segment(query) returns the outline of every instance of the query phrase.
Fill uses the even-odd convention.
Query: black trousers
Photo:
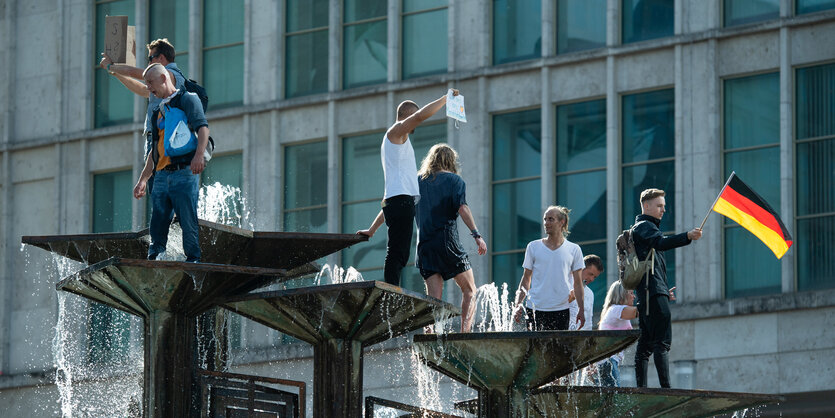
[[[399,286],[401,281],[401,274],[404,267],[408,263],[414,229],[415,207],[414,196],[398,195],[385,200],[383,210],[388,231],[388,239],[384,269],[384,278],[387,283]]]
[[[558,311],[544,311],[525,308],[528,316],[528,329],[537,331],[550,330],[568,330],[570,319],[570,313],[569,309]]]
[[[641,333],[635,353],[636,374],[643,372],[643,376],[637,376],[639,386],[646,386],[645,376],[647,363],[650,355],[654,355],[654,362],[659,378],[662,387],[669,387],[669,378],[668,353],[670,349],[672,336],[671,325],[671,316],[669,306],[669,296],[662,294],[658,294],[650,297],[648,301],[644,301],[637,306],[639,313],[639,321]],[[649,312],[647,316],[647,302]]]

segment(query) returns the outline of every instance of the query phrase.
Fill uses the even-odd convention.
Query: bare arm
[[[113,75],[124,85],[132,92],[144,98],[148,98],[150,94],[145,84],[139,81],[134,79],[114,72]]]
[[[458,212],[467,227],[472,231],[477,229],[473,216],[467,204],[465,204],[460,206]],[[487,247],[485,242],[481,236],[474,238],[478,247],[478,255],[483,255],[487,252]]]
[[[516,293],[516,299],[514,305],[515,314],[514,315],[514,319],[518,322],[521,317],[523,309],[522,310],[523,305],[522,304],[527,296],[528,292],[530,288],[532,275],[532,270],[525,268],[520,283],[519,287]]]
[[[141,173],[138,181],[134,188],[133,194],[136,199],[140,199],[141,197],[145,196],[146,192],[147,181],[151,176],[153,172],[153,163],[152,156],[153,152],[149,152],[146,161],[145,165]]]
[[[620,317],[623,319],[627,320],[634,319],[638,317],[638,311],[636,307],[634,306],[628,306],[623,309]]]
[[[578,323],[578,329],[581,329],[585,323],[584,302],[584,294],[583,283],[581,275],[582,269],[579,269],[572,272],[574,279],[574,294],[579,308],[578,313],[576,318]]]
[[[365,235],[371,238],[377,230],[383,223],[385,219],[383,211],[381,210],[376,217],[369,228],[369,229],[357,231],[357,234]]]
[[[405,143],[407,135],[411,132],[424,121],[429,118],[442,108],[446,103],[446,95],[445,95],[426,105],[405,119],[397,122],[387,131],[387,138],[393,143],[400,144]],[[458,95],[458,90],[453,90],[453,95]]]
[[[204,155],[206,147],[208,143],[209,129],[207,126],[201,126],[197,132],[198,145],[190,165],[193,174],[200,174],[204,169],[206,164]]]

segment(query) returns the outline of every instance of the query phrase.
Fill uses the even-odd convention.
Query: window
[[[448,40],[447,19],[447,0],[403,0],[402,14],[402,78],[407,79],[426,75],[447,72],[447,44]]]
[[[207,91],[210,98],[210,108],[214,109],[243,104],[244,76],[244,47],[243,43],[244,27],[244,7],[243,0],[204,0],[203,57],[203,72],[202,82]]]
[[[133,181],[131,170],[94,175],[93,182],[93,233],[131,231],[132,218],[131,201],[132,197]],[[99,303],[89,302],[89,336],[88,361],[92,363],[112,363],[126,359],[129,348],[131,315],[127,313]]]
[[[284,231],[312,232],[327,233],[327,198],[328,176],[328,150],[326,141],[304,144],[285,147],[284,182]]]
[[[560,0],[557,5],[557,54],[605,47],[606,43],[607,30],[606,19],[607,0],[587,0],[579,2],[568,0]]]
[[[757,22],[771,19],[775,19],[779,17],[779,0],[725,0],[723,5],[724,9],[723,12],[724,26],[727,27]]]
[[[286,4],[285,67],[285,97],[291,97],[328,92],[328,46],[329,4],[328,0],[288,0]]]
[[[600,256],[606,267],[606,140],[606,99],[557,106],[556,113],[556,187],[556,194],[558,203],[571,209],[569,228],[571,232],[569,239],[581,246],[584,255],[593,254]],[[595,293],[595,309],[602,309],[607,290],[605,276],[600,280],[595,280],[589,288]]]
[[[176,63],[178,67],[184,74],[188,75],[189,22],[189,0],[151,0],[149,7],[149,37],[148,42],[161,38],[167,38],[174,47],[176,52]],[[137,44],[137,55],[143,53]]]
[[[675,201],[674,120],[674,89],[668,89],[624,96],[622,100],[622,198],[622,227],[626,228],[632,225],[636,216],[641,210],[639,197],[642,191],[649,188],[657,188],[666,191],[667,211],[661,220],[660,229],[666,234],[675,233]],[[667,281],[670,286],[674,286],[675,251],[666,251],[665,255],[667,262]]]
[[[128,15],[128,25],[135,25],[134,17],[135,7],[133,0],[119,0],[117,1],[96,1],[96,36],[95,40],[96,44],[94,79],[95,98],[94,103],[94,124],[96,128],[129,123],[133,121],[134,101],[133,93],[120,83],[116,77],[112,76],[104,69],[98,66],[100,52],[104,51],[105,27],[105,16]]]
[[[674,35],[674,0],[623,0],[622,7],[622,43],[624,44],[665,37]]]
[[[537,58],[541,57],[541,0],[493,0],[493,65],[510,62]]]
[[[815,12],[835,8],[835,0],[796,0],[796,14],[802,14]]]
[[[380,154],[381,143],[384,133],[380,132],[359,136],[343,138],[342,189],[342,233],[351,233],[367,228],[381,209],[381,202],[384,190],[384,182]],[[383,281],[383,270],[387,238],[386,226],[382,226],[367,243],[342,250],[342,267],[352,266],[362,273],[365,280],[376,280]],[[417,167],[433,144],[446,141],[446,123],[421,126],[409,137],[414,149]],[[421,292],[425,291],[422,277],[414,266],[415,243],[417,234],[415,229],[410,257],[410,264],[403,270],[401,286],[408,289]]]
[[[835,250],[835,163],[835,120],[832,116],[835,112],[835,97],[831,93],[835,84],[835,63],[813,67],[801,68],[796,71],[796,164],[796,238],[798,290],[813,290],[835,287],[835,259],[831,256]]]
[[[724,176],[726,180],[733,170],[774,208],[780,208],[780,150],[779,73],[771,73],[727,80],[724,84],[723,135],[724,145]],[[780,262],[762,242],[749,232],[728,218],[720,217],[724,223],[724,253],[725,297],[730,298],[780,293],[782,288]],[[758,260],[754,264],[744,260]]]
[[[515,291],[519,280],[526,246],[531,241],[542,237],[541,176],[541,111],[536,109],[497,115],[493,116],[493,136],[492,215],[491,242],[492,280],[501,291],[502,284],[506,283],[511,294]]]
[[[348,88],[377,83],[385,82],[387,78],[387,62],[388,58],[387,41],[387,1],[383,0],[362,1],[358,0],[345,0],[343,35],[343,87]]]

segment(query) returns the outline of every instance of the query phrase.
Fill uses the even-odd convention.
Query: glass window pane
[[[539,109],[498,115],[493,117],[493,180],[502,180],[522,177],[539,176],[541,169],[541,113]]]
[[[91,302],[89,306],[89,355],[88,362],[93,363],[114,363],[126,360],[129,348],[130,336],[130,314],[123,312],[102,304]]]
[[[768,247],[763,244],[758,238],[743,228],[738,226],[725,228],[725,292],[726,298],[753,296],[781,293],[782,288],[781,279],[781,264]]]
[[[384,131],[360,136],[343,138],[343,146],[342,201],[351,201],[376,198],[382,199],[384,191],[384,179],[380,154]],[[380,211],[380,202],[376,202],[377,208],[375,213]],[[362,228],[354,229],[351,233],[369,226],[364,224]],[[364,220],[370,225],[371,219]]]
[[[780,166],[778,146],[761,149],[727,153],[725,157],[725,168],[724,179],[728,178],[732,171],[736,171],[737,175],[763,198],[773,208],[779,210],[781,204],[780,193],[780,188],[775,186],[779,185]],[[726,223],[735,223],[729,219],[724,217]]]
[[[801,216],[813,214],[835,212],[835,139],[830,139],[797,144],[796,148],[797,152],[796,171],[797,190],[796,195],[797,215]]]
[[[493,0],[493,64],[498,64],[541,57],[541,0]]]
[[[304,207],[327,204],[328,157],[327,142],[324,141],[306,144],[285,147],[285,159],[284,180],[285,184],[284,205],[285,209]]]
[[[724,0],[724,24],[726,27],[751,23],[766,20],[779,18],[779,0]]]
[[[184,75],[188,78],[195,78],[190,75],[189,70],[189,58],[187,53],[178,53],[176,56],[176,65]]]
[[[832,116],[835,112],[835,97],[832,93],[835,89],[835,64],[826,65],[797,69],[796,74],[797,91],[796,96],[797,108],[796,113],[797,139],[814,138],[824,136],[835,135],[835,120]]]
[[[499,295],[501,295],[503,284],[507,284],[509,297],[511,301],[515,300],[515,293],[518,288],[523,272],[524,251],[517,253],[497,255],[492,257],[492,281],[499,290]]]
[[[606,18],[607,0],[587,0],[581,1],[559,0],[557,15],[557,53],[563,53],[605,47],[607,33]]]
[[[386,0],[345,0],[344,7],[344,22],[347,23],[378,17],[382,17],[387,16],[387,12],[388,4]]]
[[[557,106],[557,172],[572,171],[606,166],[606,100],[602,99],[593,101]]]
[[[176,51],[184,51],[188,50],[189,45],[189,0],[152,0],[149,5],[149,41],[161,38],[167,38],[174,47]],[[137,55],[147,52],[147,48],[141,51],[137,51]],[[178,66],[183,69],[178,60]],[[140,47],[140,43],[137,43],[137,47]]]
[[[134,183],[131,169],[117,172],[94,175],[93,186],[93,233],[130,231],[132,227],[132,191]]]
[[[373,22],[348,26],[344,27],[344,88],[348,88],[363,85],[385,82],[387,78],[387,20],[381,20]]]
[[[329,23],[329,0],[287,0],[286,7],[286,31],[291,32],[320,27],[327,27]]]
[[[674,156],[674,89],[669,89],[623,96],[623,138],[622,142],[623,156],[623,163],[643,161]]]
[[[447,42],[448,38],[447,21],[447,9],[442,9],[430,12],[403,16],[402,78],[406,79],[426,75],[447,72]]]
[[[593,254],[599,256],[603,262],[604,270],[592,283],[588,285],[594,294],[594,311],[601,311],[608,291],[606,275],[606,271],[609,267],[606,263],[606,242],[602,243],[590,244],[580,244],[583,255],[586,256]],[[614,262],[612,268],[618,268]],[[574,237],[572,233],[572,241],[575,242]],[[585,318],[588,321],[593,320],[590,318]],[[595,329],[598,324],[594,323]]]
[[[220,156],[215,156],[206,166],[201,176],[203,185],[209,185],[218,182],[224,185],[238,188],[242,188],[242,154],[239,153],[235,154]]]
[[[204,0],[204,11],[203,48],[243,42],[244,10],[244,0]],[[213,68],[207,65],[206,68]]]
[[[94,73],[95,92],[94,109],[94,125],[97,128],[133,122],[134,97],[132,93],[114,77],[109,75],[106,70],[96,66]],[[133,0],[121,0],[96,5],[96,32],[95,36],[96,50],[94,65],[98,64],[99,53],[104,51],[105,25],[105,16],[128,15],[128,25],[135,25],[134,19],[135,7]]]
[[[310,33],[288,36],[286,38],[286,56],[285,71],[286,97],[292,97],[327,92],[328,88],[328,30],[323,30]]]
[[[835,1],[831,0],[796,0],[796,13],[799,14],[810,13],[835,8]]]
[[[724,84],[724,143],[725,149],[779,143],[780,116],[779,111],[779,72],[748,77],[726,80]]]
[[[831,256],[835,253],[835,215],[817,218],[797,220],[797,238],[796,249],[798,256],[797,260],[798,282],[798,291],[826,289],[835,287],[835,257]],[[774,256],[769,253],[770,258]]]
[[[305,210],[301,211],[285,212],[284,219],[284,231],[302,232],[323,233],[328,232],[327,219],[327,208],[318,208],[320,209]]]
[[[407,13],[434,8],[448,6],[448,0],[403,0],[403,8],[402,12]]]
[[[209,97],[209,109],[215,109],[242,104],[243,98],[243,58],[244,48],[242,44],[235,46],[204,51],[203,85],[206,89]]]
[[[409,138],[414,150],[416,161],[416,166],[418,167],[432,146],[438,143],[442,143],[446,142],[446,123],[438,123],[440,124],[422,125],[417,128],[414,133],[409,135]]]
[[[347,248],[342,251],[342,263],[345,268],[352,266],[357,269],[383,266],[385,258],[387,238],[387,228],[384,223],[368,242]],[[342,209],[342,233],[354,233],[359,230],[365,229],[369,226],[381,209],[380,201],[344,205]],[[410,262],[414,262],[412,253],[410,255]]]
[[[571,231],[570,240],[574,242],[606,238],[606,170],[578,174],[557,176],[557,203],[571,209],[569,229]]]
[[[646,40],[670,36],[674,35],[674,0],[622,0],[622,43],[626,44]]]
[[[540,202],[541,186],[541,181],[537,179],[528,181],[498,184],[493,186],[492,235],[492,250],[497,252],[525,248],[529,242],[542,237],[542,220],[543,209]]]
[[[624,167],[623,172],[622,200],[623,228],[627,228],[633,224],[636,216],[642,213],[639,198],[642,191],[649,188],[657,188],[666,191],[666,212],[662,219],[660,227],[661,231],[672,231],[675,227],[675,204],[674,200],[675,192],[675,165],[674,160],[652,164]]]

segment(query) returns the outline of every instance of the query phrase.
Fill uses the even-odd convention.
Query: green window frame
[[[779,18],[779,7],[780,0],[723,0],[723,25],[727,27],[742,25]]]
[[[447,24],[448,16],[448,9],[447,0],[403,0],[401,17],[402,43],[401,47],[402,55],[402,79],[407,79],[448,72],[448,28]]]
[[[723,168],[725,180],[734,171],[774,208],[780,208],[780,114],[779,73],[769,73],[729,79],[723,82]],[[723,261],[725,297],[732,298],[780,293],[782,289],[781,264],[773,255],[771,251],[749,232],[730,219],[723,217]],[[755,263],[748,263],[743,260],[759,260]]]
[[[831,256],[835,250],[835,174],[833,162],[835,158],[835,124],[832,116],[835,112],[835,101],[831,92],[835,82],[835,63],[795,69],[796,94],[795,99],[795,164],[796,176],[795,219],[797,290],[803,291],[835,288],[835,259]]]
[[[329,45],[328,35],[329,21],[329,0],[287,0],[285,12],[286,20],[286,31],[284,36],[285,48],[285,97],[289,98],[328,92],[328,77],[329,65],[328,61]]]
[[[209,109],[216,109],[242,105],[244,94],[244,0],[204,0],[203,7],[203,41],[202,56],[203,60],[202,75],[202,83],[210,96]]]
[[[594,100],[560,105],[556,107],[556,193],[558,203],[571,209],[569,229],[571,233],[569,239],[580,246],[584,255],[595,254],[601,258],[606,267],[606,222],[607,218],[606,201],[607,196],[606,145],[607,140],[606,121],[606,98]],[[605,275],[589,285],[595,296],[594,310],[602,309],[607,290]]]
[[[386,82],[388,65],[388,41],[387,14],[388,2],[384,0],[363,1],[359,0],[345,0],[344,4],[345,10],[343,17],[343,78],[342,83],[344,89]]]
[[[516,290],[526,247],[529,242],[542,237],[541,176],[541,108],[492,115],[492,178],[491,182],[492,196],[491,231],[490,235],[491,277],[493,283],[501,290],[502,284],[507,284],[510,295]]]
[[[672,36],[674,32],[674,0],[622,0],[621,9],[622,43],[625,44]]]
[[[94,87],[93,124],[97,128],[133,123],[134,113],[134,94],[119,82],[117,78],[112,76],[104,69],[99,66],[100,52],[104,51],[105,27],[105,16],[128,15],[128,25],[135,25],[135,5],[134,0],[96,0],[95,5],[95,46],[93,79]]]
[[[675,158],[674,154],[675,124],[674,89],[663,89],[621,96],[621,196],[622,208],[621,228],[625,229],[634,224],[635,215],[641,214],[640,193],[647,188],[659,188],[666,192],[667,208],[660,225],[660,230],[665,234],[675,234]],[[667,280],[670,287],[675,286],[675,251],[666,251],[665,255],[667,268]]]
[[[600,48],[606,46],[607,29],[606,14],[607,0],[585,0],[580,2],[571,0],[559,0],[557,6],[556,35],[557,54]]]
[[[541,15],[541,0],[492,0],[493,10],[493,65],[525,60],[540,58],[542,54],[541,49],[542,22]]]
[[[150,0],[149,5],[149,32],[148,43],[156,39],[167,38],[175,49],[175,61],[178,67],[184,74],[188,75],[189,65],[188,61],[189,31],[189,0]],[[141,47],[137,46],[137,55],[145,52],[140,52]]]

